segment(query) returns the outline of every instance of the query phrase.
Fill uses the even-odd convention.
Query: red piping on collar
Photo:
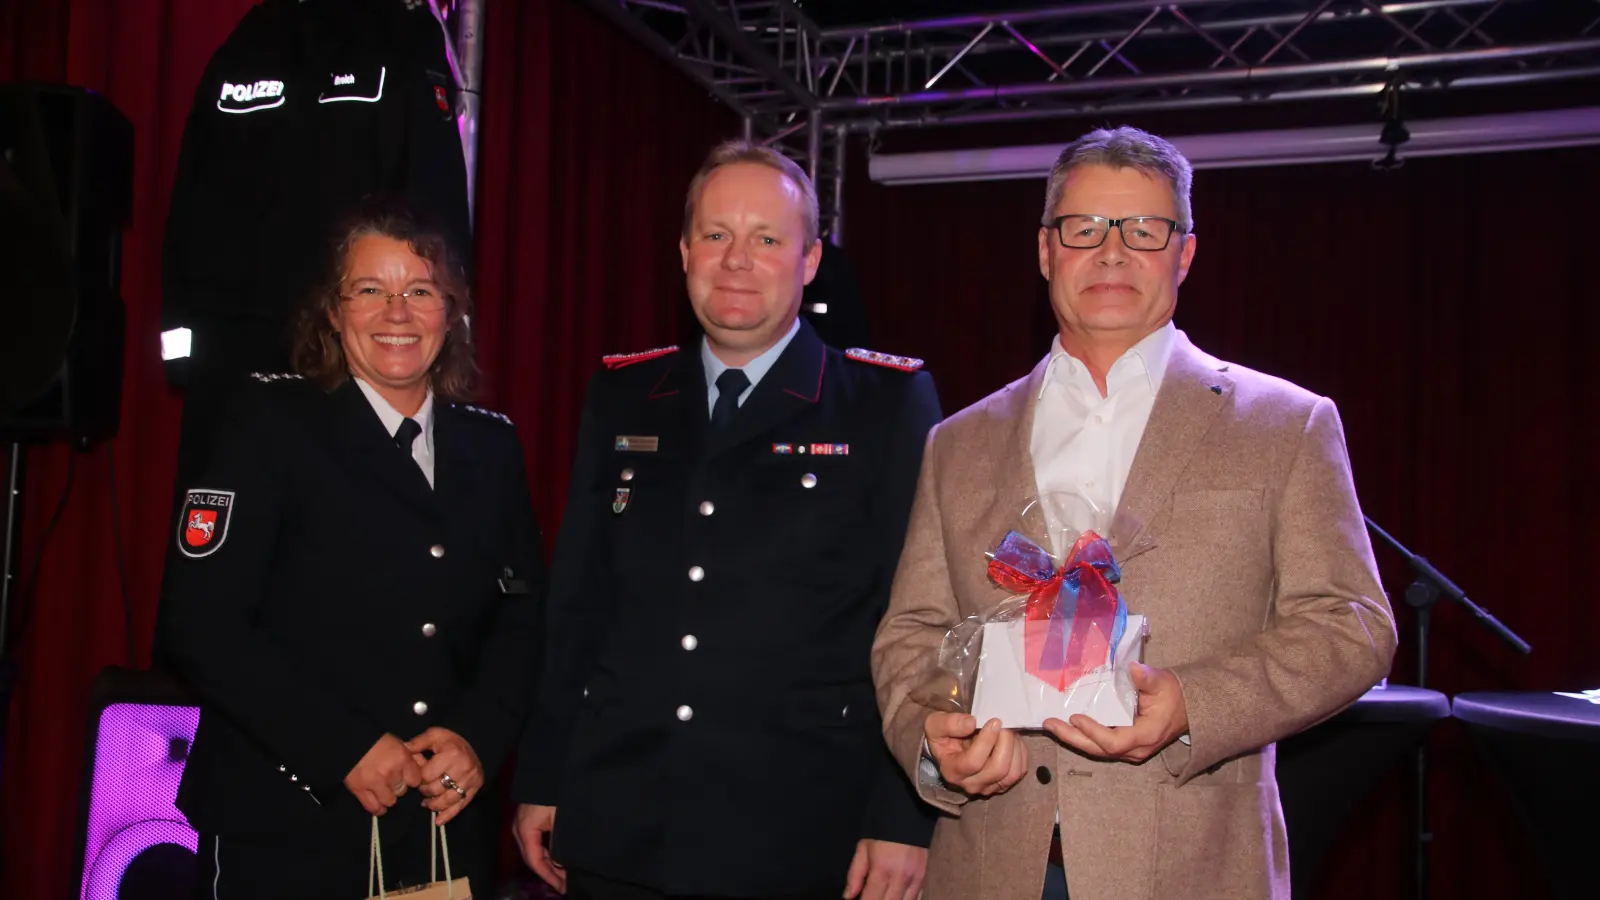
[[[816,387],[813,396],[807,397],[804,395],[786,388],[785,392],[811,403],[817,403],[820,399],[820,395],[824,373],[826,367],[827,353],[825,349],[822,355],[822,363],[819,370]]]
[[[678,393],[678,389],[662,392],[659,390],[671,374],[675,371],[675,367],[670,367],[663,374],[651,391],[646,399],[657,399],[675,395]]]

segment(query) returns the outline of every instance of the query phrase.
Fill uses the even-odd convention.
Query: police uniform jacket
[[[826,346],[804,322],[723,432],[710,433],[707,386],[698,348],[614,360],[590,382],[564,520],[553,562],[549,612],[550,666],[518,763],[517,800],[558,807],[551,854],[560,864],[671,893],[756,896],[842,888],[858,839],[873,838],[926,846],[933,818],[886,752],[870,676],[869,652],[899,555],[926,434],[941,415],[931,376],[857,360]],[[902,369],[916,369],[919,361],[888,358]]]
[[[370,194],[403,195],[444,231],[463,260],[470,256],[466,167],[453,105],[457,94],[442,27],[424,3],[411,8],[397,0],[266,0],[252,8],[210,60],[195,94],[185,127],[166,226],[163,253],[163,328],[195,328],[196,367],[241,376],[261,368],[281,369],[288,356],[284,338],[290,313],[313,283],[332,221]]]
[[[542,554],[518,439],[504,417],[434,399],[434,488],[408,452],[398,447],[354,380],[330,392],[294,376],[273,376],[271,383],[251,383],[233,404],[205,476],[189,486],[169,560],[163,626],[179,672],[202,700],[201,720],[176,802],[200,832],[304,841],[325,848],[347,842],[363,873],[371,820],[341,782],[384,733],[407,740],[436,725],[455,731],[471,745],[491,778],[514,744],[535,686],[542,619]],[[453,857],[491,844],[498,814],[487,789],[449,827]],[[426,829],[426,813],[413,791],[385,815],[385,830]]]

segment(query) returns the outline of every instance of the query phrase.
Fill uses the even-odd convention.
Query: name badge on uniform
[[[386,78],[386,67],[354,66],[330,73],[328,84],[324,85],[318,97],[318,103],[354,102],[375,103],[382,99]]]
[[[620,515],[624,512],[628,505],[631,494],[631,488],[618,488],[615,494],[615,498],[612,505],[612,511],[616,514]]]
[[[659,448],[659,436],[618,435],[615,439],[615,451],[620,452],[657,452]]]

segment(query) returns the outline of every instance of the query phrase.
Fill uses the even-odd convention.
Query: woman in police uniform
[[[203,714],[177,802],[200,833],[198,897],[353,899],[366,896],[372,815],[378,815],[388,890],[429,880],[430,811],[446,822],[453,876],[468,875],[479,898],[492,892],[498,809],[480,796],[518,734],[537,671],[543,571],[520,445],[507,418],[466,405],[476,378],[463,273],[440,234],[423,229],[404,209],[373,206],[340,230],[325,278],[299,310],[294,330],[294,374],[260,375],[233,405],[205,475],[187,488],[170,562],[162,629],[181,674],[202,700]]]

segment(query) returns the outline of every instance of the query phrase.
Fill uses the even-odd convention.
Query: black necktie
[[[751,385],[748,377],[741,369],[731,368],[726,370],[718,377],[716,384],[719,394],[712,411],[712,431],[721,431],[731,422],[738,409],[738,397]]]
[[[413,419],[406,417],[398,427],[393,439],[397,447],[410,456],[415,438],[421,433],[422,427]]]

